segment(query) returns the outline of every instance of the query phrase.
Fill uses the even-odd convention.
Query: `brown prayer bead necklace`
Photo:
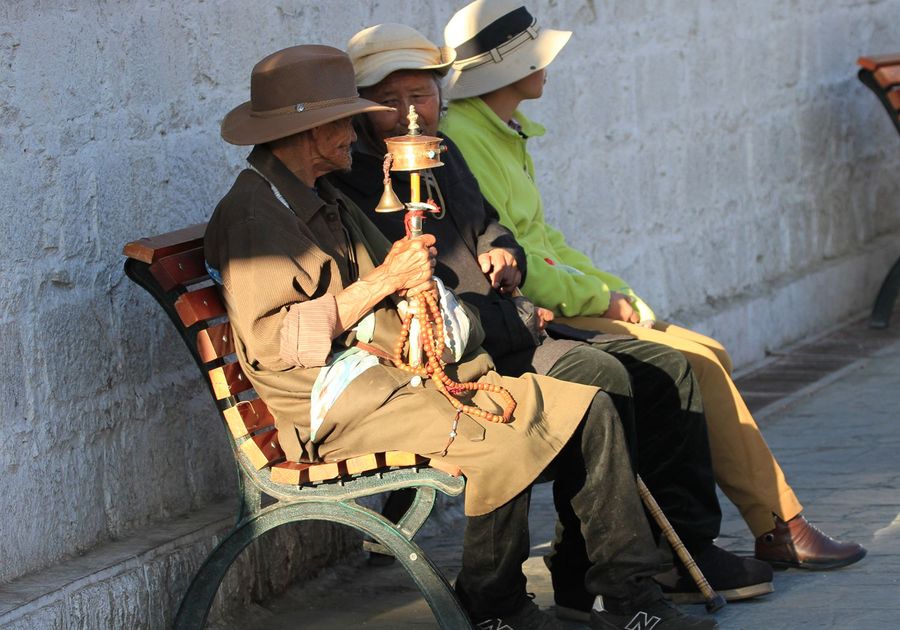
[[[457,383],[444,373],[444,363],[441,356],[445,348],[444,337],[444,324],[439,304],[439,298],[435,287],[417,294],[417,311],[415,315],[419,320],[422,331],[422,346],[427,358],[427,364],[423,366],[414,366],[403,361],[403,349],[409,337],[413,312],[407,312],[403,319],[401,332],[395,345],[392,361],[397,368],[421,377],[430,378],[437,388],[450,402],[459,413],[463,413],[495,423],[507,423],[511,421],[517,403],[512,396],[505,388],[489,383]],[[502,415],[493,414],[476,406],[467,405],[456,398],[466,391],[478,391],[480,390],[501,395],[507,401]]]

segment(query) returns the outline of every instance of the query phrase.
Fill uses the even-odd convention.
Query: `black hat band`
[[[536,22],[535,18],[529,13],[526,7],[523,6],[502,16],[485,27],[473,37],[456,47],[457,61],[467,59],[481,55],[494,49],[525,31]]]

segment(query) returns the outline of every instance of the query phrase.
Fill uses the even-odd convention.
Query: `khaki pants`
[[[633,324],[597,317],[576,317],[572,318],[556,318],[557,322],[578,328],[616,334],[630,334],[639,339],[667,345],[680,351],[688,358],[699,382],[708,428],[713,467],[717,483],[725,494],[738,508],[756,538],[774,527],[773,513],[786,521],[801,513],[802,506],[789,485],[731,377],[732,363],[724,347],[714,339],[663,321],[658,321],[652,329]]]

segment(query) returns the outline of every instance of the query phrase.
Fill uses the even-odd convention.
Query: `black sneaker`
[[[714,630],[719,627],[714,618],[700,617],[684,614],[668,601],[661,599],[637,606],[630,605],[626,602],[613,600],[604,601],[603,597],[597,597],[591,612],[590,625],[593,630]]]
[[[767,563],[751,558],[740,557],[714,545],[710,545],[703,551],[692,556],[712,588],[728,601],[743,600],[767,594],[775,591],[772,584],[773,570]],[[676,603],[683,604],[703,603],[705,600],[687,569],[680,562],[676,562],[676,568],[669,572],[655,577],[665,596]]]
[[[529,600],[526,604],[513,614],[479,620],[473,620],[474,625],[477,630],[564,630],[563,626],[554,618],[540,610],[534,602]]]

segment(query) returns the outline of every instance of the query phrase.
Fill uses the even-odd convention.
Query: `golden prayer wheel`
[[[444,165],[440,160],[441,146],[441,138],[437,137],[420,135],[405,135],[385,139],[388,151],[392,156],[392,164],[389,170],[396,171],[415,171]]]
[[[425,211],[436,211],[436,207],[431,204],[422,204],[421,199],[419,170],[443,166],[439,155],[446,149],[441,144],[442,139],[438,137],[422,135],[417,124],[418,118],[414,106],[410,106],[408,116],[409,122],[408,135],[385,138],[387,149],[383,166],[384,176],[384,192],[374,211],[379,212],[392,212],[406,209],[416,215],[415,222],[421,230],[420,223]],[[405,205],[401,202],[392,189],[389,171],[411,171],[411,188],[410,203]]]

